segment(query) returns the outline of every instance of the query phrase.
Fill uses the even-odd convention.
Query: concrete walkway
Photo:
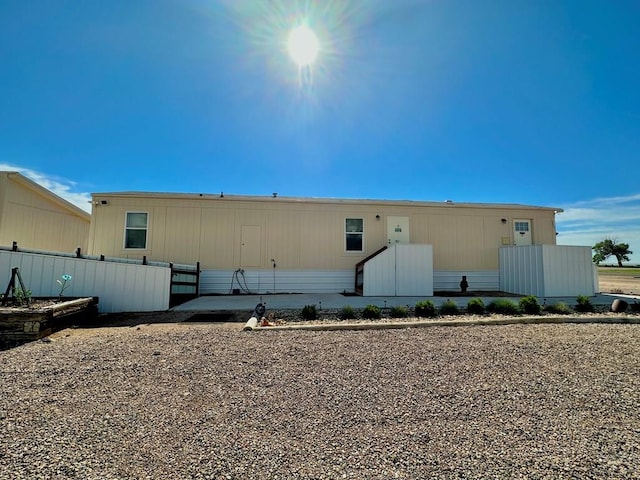
[[[444,302],[450,299],[461,307],[465,307],[470,299],[477,296],[461,297],[377,297],[345,296],[341,294],[278,294],[266,295],[220,295],[202,296],[172,308],[173,311],[184,312],[246,311],[251,313],[258,303],[265,303],[267,310],[301,309],[307,305],[314,305],[320,309],[340,309],[348,305],[354,308],[359,309],[371,304],[383,308],[398,306],[406,306],[413,307],[416,303],[427,299],[433,301],[437,308]],[[619,298],[623,299],[629,303],[640,301],[640,297],[626,295],[598,294],[590,299],[594,306],[610,306],[614,299]],[[550,297],[539,299],[540,303],[553,304],[559,302],[563,302],[571,306],[576,304],[576,297]],[[520,297],[480,297],[486,305],[499,298],[507,299],[518,302]]]

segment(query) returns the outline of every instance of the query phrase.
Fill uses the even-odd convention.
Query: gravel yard
[[[0,353],[1,388],[0,401],[0,479],[313,479],[536,478],[640,478],[640,325],[585,324],[442,327],[396,330],[319,332],[240,332],[241,324],[160,324],[129,327],[61,331],[49,342],[39,341]]]

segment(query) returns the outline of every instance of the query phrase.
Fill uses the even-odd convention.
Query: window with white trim
[[[125,234],[124,249],[147,249],[147,243],[148,217],[148,212],[126,212],[125,229]]]
[[[361,252],[364,251],[364,220],[361,218],[346,218],[345,225],[345,251]]]

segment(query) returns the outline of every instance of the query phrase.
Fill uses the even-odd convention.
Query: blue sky
[[[560,244],[591,245],[608,236],[631,244],[633,262],[640,262],[640,1],[558,0],[363,0],[345,1],[151,0],[0,0],[0,169],[18,170],[86,209],[88,193],[126,190],[302,196],[532,204],[566,209],[557,218]],[[286,52],[286,40],[291,28],[304,22],[317,33],[321,47],[316,63],[300,71]]]

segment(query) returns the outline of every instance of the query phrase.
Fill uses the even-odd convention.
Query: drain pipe
[[[261,302],[257,304],[250,319],[246,323],[242,331],[250,331],[257,327],[259,321],[258,319],[263,317],[266,311],[266,304]]]

